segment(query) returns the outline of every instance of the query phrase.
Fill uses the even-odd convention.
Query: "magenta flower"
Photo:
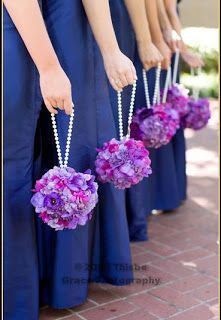
[[[98,201],[98,196],[97,192],[98,186],[93,175],[92,176],[90,170],[83,173],[78,173],[72,168],[63,168],[55,167],[50,170],[39,180],[36,183],[34,191],[35,193],[30,201],[35,208],[35,211],[43,221],[45,223],[56,230],[71,229],[75,229],[79,225],[84,225],[92,216],[92,212]]]
[[[152,172],[150,165],[151,163],[149,156],[149,152],[147,151],[142,141],[137,141],[133,139],[128,139],[124,138],[121,142],[113,138],[111,141],[104,143],[103,148],[97,150],[99,151],[95,162],[96,170],[98,177],[99,181],[103,183],[109,182],[114,184],[117,188],[122,189],[129,188],[134,185],[140,182],[144,177],[148,177]]]
[[[195,130],[198,130],[206,126],[211,116],[211,114],[209,106],[209,102],[207,99],[203,99],[201,98],[197,100],[191,98],[188,103],[189,111],[185,116],[181,118],[181,126],[184,128],[191,128]]]

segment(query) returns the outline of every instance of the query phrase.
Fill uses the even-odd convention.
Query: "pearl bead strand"
[[[119,91],[117,92],[118,108],[118,118],[119,130],[119,134],[120,140],[122,140],[124,136],[123,131],[123,120],[122,103],[122,98],[121,91]],[[133,85],[131,96],[128,118],[128,131],[126,137],[128,138],[130,134],[129,132],[130,130],[130,125],[132,121],[134,107],[136,92],[136,81]]]
[[[177,78],[179,63],[180,53],[178,49],[175,54],[174,67],[172,82],[172,84],[175,84],[177,82]]]
[[[157,100],[157,98],[159,103],[160,87],[160,80],[161,68],[161,64],[159,63],[157,68],[156,71],[155,87],[154,90],[153,105],[156,104]],[[148,83],[146,71],[147,70],[143,69],[143,79],[145,95],[147,108],[151,108],[151,106],[149,94]]]
[[[150,98],[149,93],[148,83],[146,71],[144,68],[142,72],[143,73],[143,77],[144,89],[145,93],[146,103],[148,109],[151,108]]]
[[[153,104],[154,106],[157,102],[159,94],[160,88],[160,82],[161,68],[161,64],[159,63],[156,70],[156,78],[154,94],[153,99]]]
[[[168,91],[169,87],[171,83],[171,66],[170,66],[167,71],[167,73],[165,83],[163,92],[162,103],[166,103]]]
[[[70,116],[68,132],[67,137],[65,152],[64,161],[62,156],[61,149],[58,134],[57,126],[55,118],[55,116],[52,112],[51,114],[51,118],[54,135],[57,153],[58,157],[58,161],[61,168],[66,168],[68,164],[70,149],[72,133],[73,128],[74,112],[74,106],[72,112],[72,113]]]

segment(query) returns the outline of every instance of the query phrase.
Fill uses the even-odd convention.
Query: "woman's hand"
[[[134,83],[137,79],[136,71],[134,66],[131,60],[127,57],[119,50],[112,52],[108,52],[104,54],[103,55],[104,65],[107,76],[113,88],[117,91],[122,90],[125,86],[134,84]]]
[[[61,67],[56,65],[42,71],[39,71],[40,75],[40,87],[44,102],[49,112],[56,114],[58,113],[56,109],[57,108],[64,110],[67,115],[70,115],[72,112],[73,100],[72,102],[71,84],[67,76]]]
[[[161,41],[155,44],[158,49],[163,57],[163,60],[161,64],[162,69],[168,69],[171,63],[171,51],[167,45],[164,41]]]
[[[143,44],[138,44],[138,50],[140,59],[142,63],[143,67],[146,71],[151,68],[158,65],[159,62],[160,64],[163,60],[163,57],[160,52],[155,45],[151,42]]]
[[[195,68],[203,67],[204,63],[201,57],[197,54],[192,52],[183,44],[181,52],[181,56],[185,63],[187,63],[190,67]]]
[[[176,31],[171,29],[163,30],[163,36],[166,43],[168,45],[172,52],[176,52],[177,50],[181,51],[182,47],[181,38],[177,33]]]

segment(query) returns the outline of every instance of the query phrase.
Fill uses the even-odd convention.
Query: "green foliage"
[[[219,69],[218,62],[218,53],[215,49],[208,51],[201,52],[198,48],[189,47],[192,51],[200,54],[204,62],[204,64],[203,71],[207,73],[212,73],[210,72],[217,73],[218,73],[218,67]],[[181,66],[181,71],[185,73],[188,73],[189,71],[189,67],[184,63],[182,63]]]
[[[190,93],[192,93],[192,88],[194,87],[199,88],[201,97],[207,97],[218,98],[219,92],[219,86],[218,84],[219,82],[217,73],[211,72],[213,73],[203,73],[198,77],[191,76],[190,73],[183,73],[181,76],[181,83],[185,85],[184,86],[190,90]]]
[[[219,39],[218,33],[218,29],[202,28],[187,28],[183,30],[183,35],[184,41],[193,52],[200,54],[204,62],[203,72],[199,78],[193,77],[190,74],[190,68],[185,63],[181,62],[181,81],[187,88],[191,89],[194,85],[199,87],[200,89],[201,96],[206,97],[210,97],[217,98],[219,94],[219,81],[218,77],[219,63],[218,39]]]

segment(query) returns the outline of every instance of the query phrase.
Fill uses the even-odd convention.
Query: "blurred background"
[[[183,37],[186,43],[195,51],[201,54],[205,62],[205,66],[201,75],[197,80],[190,75],[190,71],[186,65],[182,64],[182,71],[181,82],[191,90],[193,84],[194,85],[199,87],[201,96],[204,96],[212,98],[218,98],[218,67],[219,45],[219,34],[218,30],[219,22],[219,2],[216,0],[182,0],[180,4],[180,14],[183,27]]]

